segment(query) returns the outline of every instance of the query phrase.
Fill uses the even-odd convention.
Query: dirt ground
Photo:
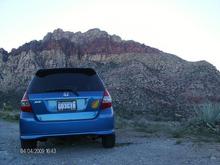
[[[214,142],[194,142],[187,138],[180,138],[176,139],[171,137],[154,135],[136,131],[132,129],[116,129],[117,142],[116,147],[109,149],[103,149],[99,139],[94,140],[87,138],[75,138],[55,139],[51,139],[46,142],[39,142],[39,146],[38,148],[41,153],[27,153],[25,154],[20,152],[19,133],[18,122],[10,122],[0,119],[0,165],[7,165],[11,164],[22,165],[28,165],[45,164],[49,165],[60,164],[66,165],[67,164],[92,164],[96,165],[113,164],[136,164],[159,165],[182,165],[186,164],[195,165],[216,165],[220,164],[220,143]]]

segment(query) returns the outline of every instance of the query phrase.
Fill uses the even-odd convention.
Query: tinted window
[[[64,89],[76,91],[103,91],[104,89],[103,85],[97,74],[93,74],[73,73],[52,73],[54,74],[49,74],[44,76],[40,76],[36,75],[33,79],[29,87],[28,92],[29,93],[39,93],[51,91],[56,90],[62,90]]]

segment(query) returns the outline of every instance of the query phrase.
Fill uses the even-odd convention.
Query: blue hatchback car
[[[41,69],[37,71],[21,101],[20,126],[20,134],[21,148],[25,149],[30,148],[36,148],[38,140],[46,139],[50,137],[68,136],[77,135],[94,135],[102,138],[102,143],[103,147],[108,148],[114,147],[115,143],[114,118],[114,114],[112,106],[112,100],[110,94],[104,86],[102,81],[94,70],[90,68],[58,68],[56,69]]]

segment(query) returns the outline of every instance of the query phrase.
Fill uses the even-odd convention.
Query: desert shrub
[[[3,103],[3,109],[2,107],[3,111],[12,111],[13,110],[13,106],[9,104],[5,103]]]
[[[210,133],[219,134],[220,132],[220,124],[219,126],[220,118],[220,104],[218,103],[211,103],[210,102],[206,103],[200,104],[196,106],[195,105],[193,109],[195,113],[195,117],[191,119],[185,124],[184,128],[184,132],[186,132],[189,134],[199,134],[210,135]]]
[[[24,92],[22,91],[17,92],[17,91],[12,90],[10,91],[4,92],[0,91],[0,109],[3,109],[4,104],[9,105],[10,105],[15,109],[19,109],[20,103],[20,101],[22,97]]]
[[[207,124],[214,125],[218,122],[220,121],[219,118],[220,120],[220,103],[207,103],[194,107],[195,112],[197,121]]]
[[[9,103],[5,103],[5,101],[2,105],[2,108],[0,110],[0,118],[11,121],[18,121],[19,117],[19,113],[20,111],[14,107],[14,106]]]

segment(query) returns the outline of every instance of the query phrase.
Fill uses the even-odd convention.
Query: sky
[[[189,61],[194,61],[205,60],[211,63],[220,71],[220,0],[0,0],[0,46],[10,52],[12,48],[16,48],[32,40],[41,40],[48,32],[52,32],[54,29],[61,28],[66,31],[78,32],[79,31],[84,32],[92,28],[97,28],[106,31],[110,34],[115,34],[126,40],[134,40],[159,49],[165,52],[171,53]]]

